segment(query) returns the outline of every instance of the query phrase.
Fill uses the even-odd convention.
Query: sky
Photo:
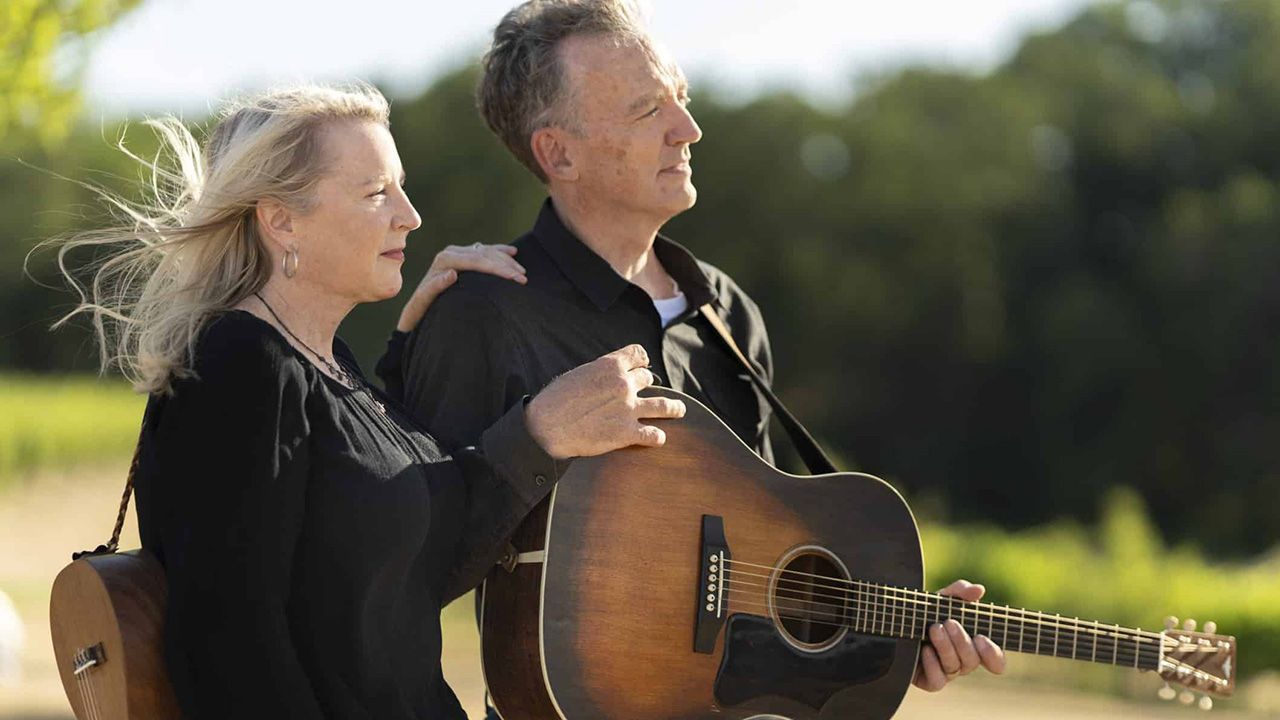
[[[230,94],[296,81],[370,80],[401,94],[421,90],[437,75],[479,57],[494,26],[515,0],[146,0],[145,4],[93,41],[87,78],[89,105],[106,116],[137,112],[202,112]],[[692,78],[714,80],[718,86],[744,96],[786,86],[820,101],[842,102],[854,93],[854,78],[909,63],[943,63],[985,71],[1008,56],[1024,33],[1062,23],[1087,4],[1086,0],[918,0],[914,2],[857,0],[647,0],[651,27]]]

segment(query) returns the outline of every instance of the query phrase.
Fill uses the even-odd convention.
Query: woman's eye
[[[378,190],[370,195],[369,197],[381,196],[386,194],[386,188],[384,187]]]
[[[654,116],[658,113],[660,108],[655,107],[640,117],[645,118]]]

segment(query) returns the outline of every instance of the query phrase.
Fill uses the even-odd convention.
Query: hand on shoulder
[[[465,271],[483,272],[508,279],[521,284],[527,283],[525,268],[514,259],[518,249],[513,246],[501,244],[487,245],[477,243],[467,246],[450,245],[438,253],[403,309],[396,327],[400,332],[410,332],[415,328],[436,298],[457,280],[458,272]]]

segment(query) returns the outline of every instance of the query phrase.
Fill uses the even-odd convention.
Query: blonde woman
[[[169,595],[165,640],[168,671],[188,718],[375,718],[379,720],[464,718],[462,709],[441,675],[439,609],[479,582],[524,514],[548,493],[570,459],[634,444],[661,445],[665,436],[645,419],[682,416],[681,403],[635,397],[652,379],[643,350],[633,345],[577,368],[513,408],[485,432],[479,445],[448,456],[394,403],[369,384],[335,330],[353,306],[397,295],[407,235],[422,222],[401,188],[406,178],[388,128],[388,105],[374,89],[308,87],[260,96],[226,109],[202,148],[176,121],[156,123],[174,161],[170,170],[152,165],[165,196],[150,210],[120,204],[134,222],[71,239],[61,252],[89,244],[113,248],[77,311],[93,316],[105,355],[149,396],[136,481],[141,539],[165,566]],[[481,246],[442,253],[406,307],[399,325],[410,328],[459,270],[476,269],[522,279],[510,248]],[[440,337],[440,343],[466,343],[466,337]]]

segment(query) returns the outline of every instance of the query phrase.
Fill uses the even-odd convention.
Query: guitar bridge
[[[78,675],[95,666],[105,663],[106,659],[105,650],[102,644],[98,643],[90,647],[85,648],[76,653],[73,659],[73,675]]]
[[[702,528],[700,548],[700,571],[698,578],[694,640],[694,652],[710,654],[714,651],[716,639],[725,623],[724,583],[726,574],[725,561],[731,558],[724,532],[723,520],[720,516],[704,515],[702,519]]]

